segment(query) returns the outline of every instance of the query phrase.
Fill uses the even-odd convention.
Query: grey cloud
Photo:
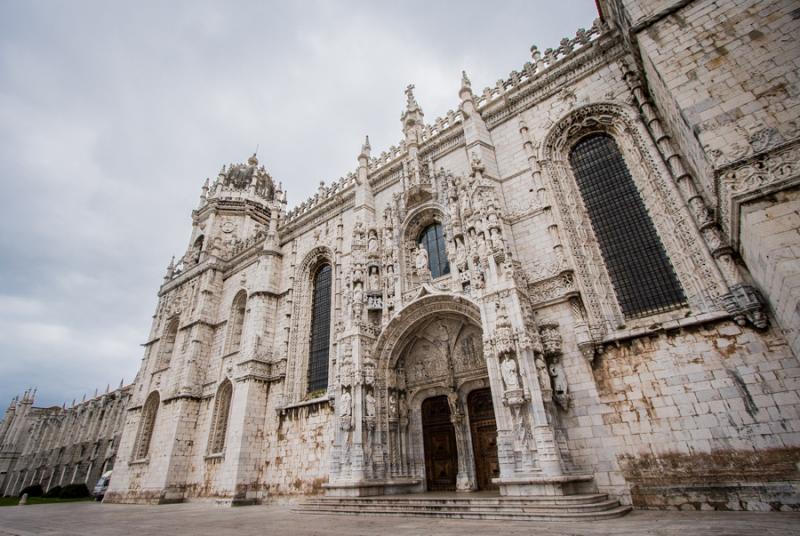
[[[185,249],[191,209],[196,205],[203,178],[214,175],[222,164],[246,159],[259,143],[259,156],[276,179],[284,182],[292,205],[313,193],[320,180],[331,181],[353,169],[365,133],[377,152],[399,141],[404,85],[415,82],[417,98],[430,121],[456,105],[461,69],[467,69],[476,87],[490,85],[527,61],[529,45],[553,46],[580,26],[587,27],[596,15],[593,1],[514,1],[490,6],[476,2],[53,2],[20,0],[0,3],[0,184],[4,201],[0,224],[0,405],[27,386],[39,386],[39,404],[59,404],[136,374],[156,299],[155,292],[170,256]]]

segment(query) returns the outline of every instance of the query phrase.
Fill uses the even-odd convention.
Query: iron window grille
[[[309,363],[308,372],[308,392],[316,391],[327,388],[328,376],[329,348],[330,344],[331,288],[332,270],[330,265],[326,264],[318,269],[314,277]]]
[[[614,289],[624,316],[630,317],[643,316],[671,309],[685,302],[685,296],[673,269],[615,140],[607,134],[593,134],[579,141],[572,149],[569,159]]]
[[[436,223],[425,228],[419,237],[418,242],[427,250],[429,267],[432,279],[451,273],[446,251],[446,242],[443,235],[442,224]]]

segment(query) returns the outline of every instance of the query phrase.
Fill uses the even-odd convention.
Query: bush
[[[62,499],[66,499],[83,498],[89,496],[89,491],[86,485],[82,483],[78,484],[70,484],[63,487],[61,491],[59,497]]]
[[[28,497],[41,497],[44,492],[42,486],[39,484],[33,484],[22,489],[19,494],[19,497],[27,493]]]
[[[48,490],[46,494],[43,496],[46,498],[59,498],[62,490],[61,486],[56,485]]]

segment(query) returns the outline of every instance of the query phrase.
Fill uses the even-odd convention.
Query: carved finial
[[[257,166],[259,161],[258,160],[257,155],[258,154],[254,153],[253,154],[248,160],[248,164],[253,166]]]
[[[471,89],[471,82],[467,75],[466,71],[462,69],[462,90],[465,89]]]
[[[414,84],[409,84],[405,90],[405,94],[407,99],[407,108],[410,109],[414,108],[418,106],[414,96],[413,91],[415,87]]]
[[[124,382],[124,378],[122,378],[120,382],[119,386],[120,390],[123,386]]]

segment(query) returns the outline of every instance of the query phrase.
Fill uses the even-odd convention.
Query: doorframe
[[[425,399],[437,396],[447,396],[451,391],[449,387],[440,384],[421,388],[410,394],[410,398],[408,402],[409,412],[409,445],[410,465],[413,469],[413,474],[423,482],[423,491],[427,485],[427,479],[425,463],[424,437],[421,408],[422,403]],[[467,481],[467,485],[460,491],[477,491],[476,467],[472,439],[470,415],[468,409],[468,396],[474,390],[492,387],[488,375],[475,378],[470,378],[460,381],[455,389],[465,417],[461,425],[464,435],[464,448],[465,452],[461,452],[457,440],[457,456],[465,456],[466,475],[458,475]],[[492,401],[495,412],[495,421],[497,424],[497,411],[493,392]]]

